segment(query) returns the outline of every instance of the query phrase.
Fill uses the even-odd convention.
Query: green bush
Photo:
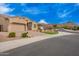
[[[77,26],[75,26],[71,29],[75,31],[76,29],[77,31]]]
[[[79,30],[79,26],[73,26],[75,27],[71,30]]]
[[[45,32],[43,33],[50,34],[57,34],[59,32]]]
[[[28,37],[28,32],[24,33],[22,33],[21,37],[26,38],[24,37]]]
[[[79,26],[78,25],[77,30],[79,30]]]
[[[10,32],[8,36],[9,37],[16,37],[16,33],[14,32]]]

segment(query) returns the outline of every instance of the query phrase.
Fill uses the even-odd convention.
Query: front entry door
[[[28,30],[32,30],[32,22],[30,22],[27,24]]]

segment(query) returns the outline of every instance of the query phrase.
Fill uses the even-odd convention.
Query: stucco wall
[[[23,19],[19,17],[12,17],[14,18],[10,18],[10,23],[17,22],[15,23],[20,23],[27,24],[28,20],[27,19]]]
[[[0,25],[2,25],[3,29],[2,31],[5,31],[3,32],[8,31],[8,26],[9,22],[8,18],[0,17]]]
[[[33,22],[32,23],[32,30],[38,30],[38,26],[37,23]]]

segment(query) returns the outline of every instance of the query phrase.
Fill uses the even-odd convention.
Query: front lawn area
[[[58,32],[45,32],[43,33],[50,34],[58,34]]]
[[[42,32],[44,33],[53,35],[51,34],[58,34],[58,32]]]

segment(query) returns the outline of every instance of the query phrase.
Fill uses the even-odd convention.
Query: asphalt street
[[[63,36],[52,38],[45,40],[40,41],[38,42],[32,43],[28,45],[23,46],[15,49],[13,49],[9,51],[4,52],[1,54],[0,52],[0,55],[6,56],[4,55],[9,56],[79,56],[79,34],[75,34],[75,32],[73,35],[69,35]],[[39,37],[38,39],[40,39]]]

